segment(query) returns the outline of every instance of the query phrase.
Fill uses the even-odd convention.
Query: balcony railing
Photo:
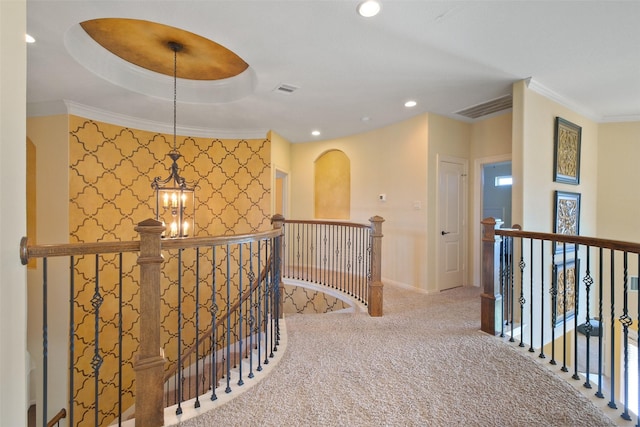
[[[323,285],[341,292],[366,305],[371,316],[381,316],[383,311],[383,295],[381,277],[381,246],[383,217],[373,216],[369,225],[335,221],[295,220],[285,220],[284,225],[282,263],[282,277]]]
[[[496,229],[493,218],[483,219],[483,248],[481,314],[481,330],[504,337],[555,366],[559,365],[560,372],[570,373],[573,380],[583,382],[583,391],[608,400],[607,406],[612,410],[619,411],[620,417],[630,423],[633,418],[639,426],[638,411],[640,404],[639,375],[640,361],[637,342],[640,299],[637,286],[640,273],[640,244],[587,237],[524,231],[517,225],[512,229]]]
[[[231,393],[264,368],[278,349],[280,333],[282,267],[300,279],[332,287],[367,304],[372,315],[382,316],[382,284],[380,280],[381,218],[373,217],[370,226],[336,223],[290,221],[286,224],[280,215],[272,219],[273,230],[249,235],[174,239],[162,239],[163,226],[155,220],[142,221],[136,228],[140,237],[138,241],[40,245],[32,245],[24,238],[19,253],[24,264],[35,258],[41,258],[42,281],[39,285],[42,298],[42,356],[38,368],[42,386],[37,408],[40,425],[52,420],[54,407],[67,406],[65,423],[70,426],[122,424],[134,417],[136,426],[159,426],[164,424],[165,407],[179,416],[188,407],[200,408],[202,399],[216,400],[219,393]]]

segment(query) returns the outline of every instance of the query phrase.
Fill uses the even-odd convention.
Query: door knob
[[[443,236],[447,234],[451,234],[449,233],[451,232],[441,231],[441,235],[443,235]]]

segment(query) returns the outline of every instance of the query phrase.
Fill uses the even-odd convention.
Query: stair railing
[[[223,314],[227,319],[222,335],[228,352],[229,343],[236,345],[246,336],[256,340],[266,364],[277,348],[278,333],[281,237],[283,218],[276,216],[273,220],[274,230],[249,235],[174,239],[162,239],[164,228],[157,220],[146,220],[137,225],[140,241],[31,245],[24,237],[19,251],[23,265],[33,258],[42,258],[42,404],[38,406],[43,425],[47,425],[49,396],[65,394],[62,389],[68,389],[68,426],[87,425],[103,426],[115,422],[119,424],[125,420],[125,409],[135,405],[136,426],[159,426],[164,424],[164,388],[167,360],[177,361],[178,395],[176,413],[180,413],[185,394],[181,388],[184,380],[184,354],[194,345],[198,348],[199,340],[208,325],[217,324],[217,317]],[[60,316],[65,310],[48,302],[50,287],[65,288],[64,278],[48,275],[49,258],[68,257],[68,338],[60,343],[60,331],[51,330],[51,311]],[[68,384],[49,384],[50,373],[61,369],[57,363],[49,373],[49,353],[60,345],[66,346],[69,364]],[[80,325],[95,332],[90,337],[79,334]],[[250,328],[251,333],[231,325],[230,320]],[[90,301],[77,299],[80,292],[89,292]],[[231,319],[232,308],[237,302],[237,318]],[[138,253],[137,260],[130,266],[127,259]],[[246,289],[254,289],[245,305]],[[212,379],[206,386],[215,391],[215,385]],[[79,265],[85,261],[93,266],[88,269]],[[136,263],[139,269],[139,276],[134,273]],[[118,367],[111,372],[110,365]]]
[[[368,307],[368,311],[371,316],[383,316],[383,284],[381,280],[382,226],[384,218],[375,216],[370,219],[370,225],[339,221],[303,220],[284,220],[282,277],[323,285],[340,291],[354,298]]]
[[[640,320],[640,294],[638,290],[638,278],[640,274],[640,244],[628,242],[581,236],[523,231],[519,225],[510,229],[496,228],[496,222],[492,217],[482,221],[482,262],[481,329],[485,332],[503,337],[543,359],[548,359],[550,365],[561,365],[560,371],[570,374],[573,380],[582,380],[584,393],[596,387],[595,397],[608,400],[607,406],[613,410],[623,406],[619,417],[630,422],[635,411],[636,425],[640,425],[638,410],[640,406],[640,358],[631,359],[631,354],[637,354],[637,333]]]

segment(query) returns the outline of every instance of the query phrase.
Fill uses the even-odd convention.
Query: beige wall
[[[611,123],[599,125],[598,158],[598,165],[599,169],[598,182],[597,228],[598,237],[629,241],[640,242],[640,227],[638,227],[638,214],[640,210],[640,197],[636,188],[640,180],[640,168],[637,163],[640,158],[640,121],[629,123]]]
[[[598,189],[598,124],[527,88],[525,82],[520,82],[514,85],[514,111],[513,159],[514,193],[519,196],[513,200],[513,222],[525,225],[527,230],[546,232],[553,232],[554,198],[555,190],[581,193],[580,235],[596,236],[597,229],[596,216]],[[580,185],[575,185],[553,182],[554,122],[557,115],[577,125],[582,127]]]
[[[438,246],[440,232],[437,213],[438,160],[439,156],[450,156],[469,161],[470,149],[471,125],[435,114],[429,114],[429,134],[428,163],[427,167],[428,173],[428,187],[427,192],[428,196],[426,204],[428,218],[427,229],[427,261],[428,269],[426,286],[422,285],[419,287],[432,291],[438,290],[437,276]],[[469,285],[469,257],[465,255],[464,266],[465,270],[464,285]],[[464,236],[469,247],[468,228],[468,214],[464,221],[467,225]],[[468,179],[462,181],[466,184],[465,192],[469,195]]]
[[[36,186],[36,205],[42,210],[36,216],[37,237],[35,243],[41,244],[52,243],[65,243],[69,241],[68,213],[69,212],[68,123],[68,115],[28,118],[27,123],[27,135],[36,147],[36,167],[37,171]],[[37,407],[42,409],[42,262],[38,261],[37,269],[28,271],[28,347],[34,368],[29,393],[29,399],[38,403]],[[67,350],[68,310],[50,310],[49,323],[49,360],[50,366],[67,366]],[[48,291],[48,307],[68,307],[68,262],[53,258],[49,261],[48,270],[50,277],[57,279],[50,281]],[[60,408],[67,406],[67,370],[49,370],[48,418],[52,417]]]
[[[292,206],[292,217],[298,219],[313,219],[314,210],[313,187],[313,163],[323,153],[332,149],[342,150],[351,160],[351,222],[368,223],[368,219],[375,215],[380,215],[386,220],[383,226],[383,258],[382,273],[384,280],[397,282],[427,288],[426,226],[427,222],[427,167],[428,115],[422,115],[401,123],[359,135],[326,141],[291,145],[291,167],[292,175],[291,198],[294,202]],[[423,209],[417,210],[413,208],[414,201],[419,201]],[[386,194],[386,202],[379,201],[378,194]]]
[[[271,155],[272,177],[271,188],[276,190],[276,173],[286,174],[288,176],[282,180],[282,187],[284,194],[282,194],[283,199],[286,206],[285,213],[291,212],[290,182],[291,160],[291,143],[280,135],[273,131],[270,131],[267,137],[271,140]],[[276,206],[282,202],[276,199],[276,191],[272,191],[271,196],[271,213],[273,214],[277,212]]]
[[[471,124],[470,161],[469,184],[469,214],[470,243],[468,247],[468,258],[471,264],[469,284],[480,285],[480,267],[481,237],[480,222],[482,218],[481,206],[482,194],[482,164],[508,160],[511,160],[512,140],[512,114],[509,112]]]
[[[26,269],[18,260],[18,248],[21,237],[26,235],[26,73],[26,46],[24,39],[26,28],[26,0],[0,1],[0,228],[0,326],[0,424],[8,426],[25,426],[28,403],[27,392],[27,357],[26,346],[27,312]]]

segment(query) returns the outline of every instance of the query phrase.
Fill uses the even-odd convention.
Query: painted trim
[[[480,275],[481,255],[482,249],[480,220],[482,220],[482,170],[484,165],[488,164],[512,161],[512,154],[497,155],[474,159],[474,178],[473,201],[473,210],[472,237],[472,244],[475,249],[473,252],[473,282],[474,286],[480,286]]]

